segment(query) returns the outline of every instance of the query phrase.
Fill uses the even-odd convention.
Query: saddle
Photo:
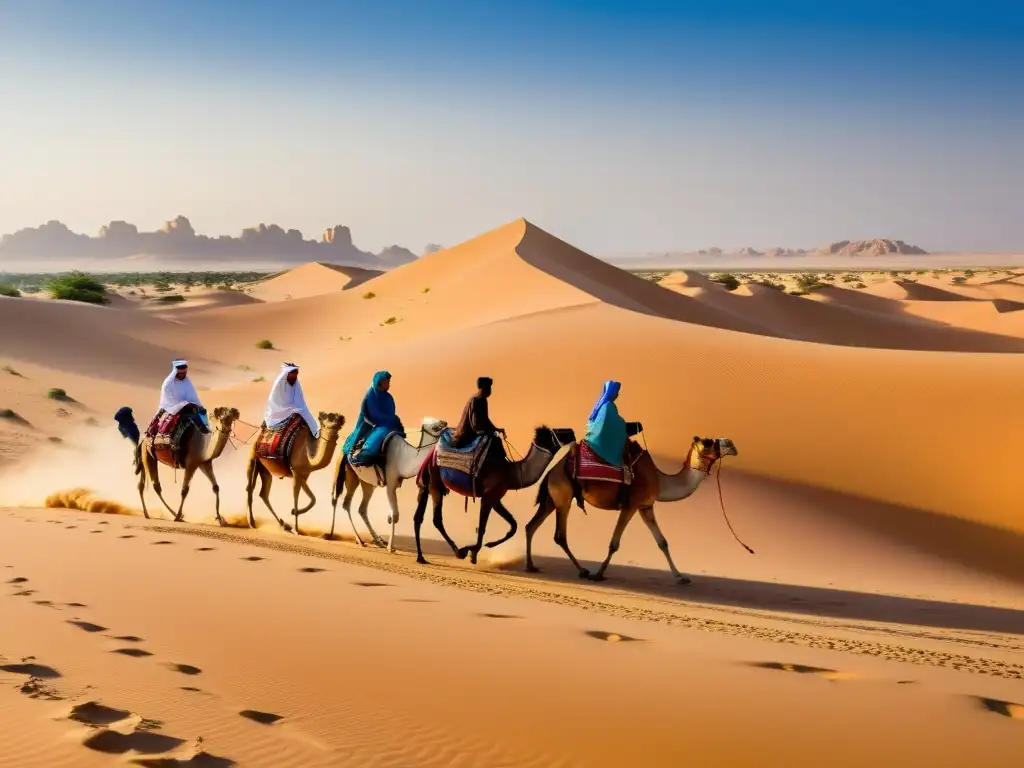
[[[304,424],[304,418],[299,414],[293,414],[287,421],[272,428],[264,426],[256,441],[255,450],[255,455],[271,473],[280,478],[291,477],[292,473],[290,462],[291,451],[299,432],[299,427]]]
[[[195,412],[195,408],[187,407],[175,414],[171,414],[161,411],[153,420],[145,433],[152,441],[154,457],[161,463],[175,469],[184,467],[185,454],[189,440],[196,429],[191,417]]]
[[[616,483],[628,486],[632,484],[633,478],[632,468],[642,453],[642,448],[632,441],[628,441],[624,455],[624,463],[620,466],[611,465],[603,460],[586,441],[581,441],[572,447],[571,452],[572,459],[570,463],[572,478],[577,481],[598,481]]]
[[[364,450],[366,438],[358,441],[346,457],[350,465],[354,467],[367,467],[371,466],[382,465],[386,456],[387,447],[390,442],[398,433],[397,431],[390,431],[381,442],[379,447],[374,453],[366,453]]]
[[[456,448],[453,443],[453,433],[451,429],[446,429],[442,434],[437,444],[435,453],[438,468],[456,470],[474,478],[478,475],[494,436],[488,434],[478,436],[464,448]]]

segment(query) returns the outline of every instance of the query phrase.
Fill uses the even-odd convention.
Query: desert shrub
[[[20,373],[10,365],[6,365],[1,369],[7,374],[19,377],[23,377]]]
[[[270,350],[274,349],[274,345],[269,339],[263,339],[256,342],[255,346],[259,349]]]
[[[177,303],[185,301],[185,297],[179,294],[172,294],[159,297],[158,301],[162,303]]]
[[[0,418],[11,419],[17,418],[16,413],[12,409],[8,408],[0,409]]]
[[[371,299],[376,298],[376,294],[374,292],[370,291],[370,292],[365,293],[362,298],[367,300]]]
[[[846,273],[841,276],[842,282],[847,283],[852,283],[860,281],[861,278],[860,275],[852,273]]]
[[[16,298],[21,296],[21,292],[13,286],[8,284],[0,284],[0,296]]]
[[[429,293],[431,289],[429,288],[431,287],[426,287],[422,289],[422,293],[425,294]]]
[[[954,276],[951,281],[953,285],[964,285],[968,279],[963,276]]]
[[[265,381],[265,377],[264,376],[260,376],[252,379],[252,383],[257,383]]]
[[[47,397],[50,399],[60,401],[66,401],[70,399],[64,389],[60,388],[50,388],[47,393]]]
[[[795,277],[796,288],[803,293],[797,294],[790,292],[794,295],[805,295],[809,292],[826,286],[821,282],[817,273],[802,273]]]
[[[788,294],[794,296],[803,296],[808,295],[808,291],[803,290],[799,289],[794,289],[789,291],[788,290]]]
[[[156,292],[165,293],[172,291],[172,286],[167,283],[159,283],[153,286]]]
[[[51,436],[47,438],[50,442],[57,444],[63,443],[63,439],[57,436]]]
[[[104,285],[85,273],[75,271],[69,274],[57,276],[51,279],[47,285],[55,299],[66,300],[97,304],[106,304],[110,301]]]
[[[965,278],[970,278],[974,276],[976,274],[974,270],[968,269],[966,270],[965,270],[963,274]]]
[[[836,280],[836,276],[831,273],[827,273],[820,278],[824,281],[831,282]]]
[[[393,325],[399,322],[398,318],[391,316],[381,323],[382,326]]]
[[[867,287],[865,283],[861,282],[857,282],[853,287],[856,289],[863,289]]]
[[[755,284],[762,285],[772,289],[784,291],[786,286],[780,282],[776,282],[768,278],[763,279],[754,281]]]
[[[722,284],[727,290],[732,291],[736,290],[740,285],[739,279],[734,275],[730,273],[711,274],[710,279],[715,282]]]
[[[32,284],[22,285],[19,289],[21,293],[31,295],[40,293],[41,289],[38,285]]]

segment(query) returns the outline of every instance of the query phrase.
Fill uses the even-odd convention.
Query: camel
[[[253,444],[247,467],[247,503],[249,527],[256,528],[253,512],[253,494],[257,478],[261,481],[260,497],[268,509],[284,530],[299,534],[298,517],[308,512],[317,501],[308,484],[309,474],[329,466],[338,441],[340,431],[345,422],[344,416],[334,413],[319,412],[318,417],[320,432],[319,438],[313,438],[311,430],[304,422],[297,427],[298,432],[292,444],[291,452],[286,463],[257,457],[257,447],[267,428],[263,426]],[[270,488],[275,474],[279,477],[293,477],[293,508],[294,528],[282,520],[274,510],[270,502]],[[298,505],[300,489],[304,490],[310,502],[300,510]]]
[[[226,525],[219,511],[219,487],[213,471],[213,461],[220,457],[229,439],[234,423],[239,417],[239,412],[236,408],[218,407],[213,410],[211,421],[211,434],[203,435],[194,427],[190,430],[191,434],[184,439],[185,456],[180,468],[184,470],[179,508],[175,513],[163,497],[158,471],[159,462],[155,453],[153,437],[142,436],[136,450],[136,471],[139,475],[138,489],[144,516],[149,518],[144,495],[147,482],[151,484],[158,497],[177,523],[183,520],[183,507],[190,488],[191,481],[196,471],[201,470],[210,480],[215,497],[215,513],[218,524]]]
[[[480,507],[476,545],[458,548],[445,530],[443,522],[443,499],[450,489],[468,497],[462,490],[448,488],[442,481],[435,452],[431,452],[420,471],[418,481],[420,488],[414,522],[418,564],[429,564],[422,554],[420,533],[425,514],[428,497],[434,501],[433,524],[459,559],[464,559],[469,553],[472,564],[476,564],[483,542],[486,525],[491,511],[496,511],[511,527],[503,538],[485,544],[489,548],[496,547],[514,536],[518,528],[514,518],[500,501],[508,491],[526,488],[536,483],[540,479],[560,448],[576,441],[573,429],[554,429],[542,426],[536,428],[534,438],[526,457],[519,461],[506,461],[491,450],[477,476],[477,484]]]
[[[662,474],[646,450],[641,451],[633,467],[633,480],[625,503],[619,497],[620,484],[606,481],[582,481],[576,484],[570,474],[571,453],[551,470],[540,485],[537,498],[538,511],[526,526],[526,569],[530,572],[539,572],[532,560],[532,537],[553,511],[557,513],[554,539],[577,569],[580,577],[601,581],[614,553],[618,550],[623,532],[638,511],[664,555],[678,584],[690,584],[690,579],[676,568],[669,551],[669,546],[655,519],[654,503],[684,500],[696,490],[716,462],[724,456],[738,454],[732,440],[694,437],[682,470],[674,475]],[[600,510],[621,510],[609,546],[607,557],[593,575],[576,560],[569,548],[567,537],[567,522],[572,501],[581,497]]]
[[[336,507],[342,488],[346,491],[342,506],[347,513],[359,546],[365,546],[356,528],[351,511],[351,503],[357,487],[362,487],[362,500],[358,511],[371,535],[374,544],[394,552],[395,529],[399,519],[397,492],[403,480],[415,477],[427,456],[447,427],[447,422],[439,419],[425,418],[421,429],[419,444],[415,447],[405,440],[395,436],[388,441],[385,451],[383,472],[386,491],[391,511],[387,521],[391,526],[391,533],[387,545],[374,530],[368,518],[368,508],[370,500],[379,482],[377,467],[352,467],[343,455],[339,457],[332,487],[332,522],[330,532],[325,538],[332,540],[334,536]]]

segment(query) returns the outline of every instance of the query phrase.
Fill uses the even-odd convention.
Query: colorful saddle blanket
[[[367,435],[367,439],[357,442],[351,451],[347,454],[346,458],[353,467],[365,467],[383,464],[388,444],[399,432],[391,431],[380,441],[374,441],[378,447],[366,450],[371,435]]]
[[[147,437],[152,439],[154,456],[160,463],[173,468],[180,468],[184,466],[185,454],[189,439],[196,429],[191,417],[195,410],[191,408],[186,408],[176,414],[169,414],[161,411],[154,419],[147,430]]]
[[[453,444],[453,434],[451,429],[446,429],[442,434],[435,450],[437,464],[439,468],[444,469],[456,470],[475,478],[481,469],[493,439],[492,435],[482,435],[475,438],[470,444],[463,448],[456,448]]]
[[[300,414],[295,414],[282,424],[271,428],[264,427],[257,440],[255,448],[255,455],[271,472],[279,477],[290,477],[292,473],[290,463],[291,450],[300,431],[300,427],[305,423],[303,418]]]
[[[640,449],[631,440],[627,444],[624,466],[616,466],[608,464],[593,450],[587,442],[581,441],[573,449],[573,466],[576,479],[582,481],[602,481],[630,485],[633,479],[632,467],[639,457]]]

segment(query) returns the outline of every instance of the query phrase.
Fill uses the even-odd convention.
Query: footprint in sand
[[[270,725],[282,719],[282,716],[272,713],[263,712],[255,710],[241,710],[238,714],[243,717],[258,723],[265,725]]]
[[[83,604],[76,602],[71,602],[63,604],[67,607],[78,608],[84,608],[89,607]]]
[[[168,752],[185,744],[183,739],[147,730],[136,730],[126,734],[104,728],[97,731],[82,742],[83,747],[106,754],[121,755],[131,752],[153,755]]]
[[[611,633],[603,631],[591,630],[584,633],[586,636],[596,639],[603,640],[607,642],[643,642],[642,639],[632,637],[616,633]]]
[[[137,636],[131,635],[122,636],[110,637],[112,639],[123,642],[142,642],[143,638]]]
[[[30,596],[36,593],[36,590],[28,589],[19,591],[13,593],[13,596]]]
[[[51,701],[58,701],[64,699],[54,687],[49,685],[41,679],[37,677],[30,677],[18,687],[18,691],[29,698],[46,700]]]
[[[67,529],[75,529],[78,527],[74,525],[69,525],[64,527]]]
[[[108,726],[132,718],[134,714],[129,711],[106,706],[95,701],[89,701],[72,707],[64,718],[95,727]]]
[[[818,676],[831,681],[845,680],[857,678],[859,676],[855,674],[842,672],[830,669],[798,664],[794,664],[775,662],[748,662],[749,666],[766,669],[785,671],[801,674],[808,674]]]
[[[47,679],[56,679],[62,677],[61,673],[53,668],[46,665],[34,663],[21,663],[17,664],[0,665],[0,671],[9,673],[26,675],[32,678]]]
[[[197,768],[232,768],[238,764],[229,758],[214,755],[197,748],[190,748],[187,752],[187,756],[173,757],[139,758],[132,760],[132,764],[146,768],[174,768],[178,766]]]
[[[478,616],[489,618],[498,619],[518,619],[523,617],[516,615],[505,614],[491,613],[482,613]]]
[[[431,599],[417,598],[404,598],[400,601],[411,603],[435,603],[440,601]]]
[[[252,562],[256,562],[261,561],[267,559],[260,556],[253,555],[251,556],[243,557],[242,560]]]
[[[137,658],[152,656],[152,653],[140,648],[122,648],[111,651],[111,653]]]
[[[351,582],[355,585],[363,587],[388,587],[392,585],[384,583],[370,582]]]
[[[76,620],[69,620],[67,623],[71,624],[87,632],[92,633],[106,631],[108,628],[99,625],[84,621]]]
[[[158,541],[152,542],[153,545],[170,545],[175,543],[169,540],[160,540]]]
[[[196,550],[197,551],[202,552],[206,552],[215,551],[215,547],[201,547]]]
[[[305,567],[298,569],[300,573],[318,573],[326,571],[326,568],[312,567]]]
[[[93,530],[89,532],[92,534],[101,534],[104,532],[101,530]]]
[[[163,666],[173,671],[183,674],[192,676],[201,674],[202,670],[196,666],[178,663],[167,663]]]
[[[16,577],[7,581],[8,584],[19,584],[27,582],[29,578],[23,577]]]
[[[127,535],[122,535],[118,537],[121,539],[130,539],[135,538],[135,535],[131,534],[125,534]]]
[[[1020,720],[1024,720],[1024,704],[1017,703],[984,697],[973,697],[979,706],[988,711],[1011,719]]]
[[[37,600],[32,602],[35,603],[33,604],[50,607],[54,607],[54,605],[51,601],[47,600]]]

